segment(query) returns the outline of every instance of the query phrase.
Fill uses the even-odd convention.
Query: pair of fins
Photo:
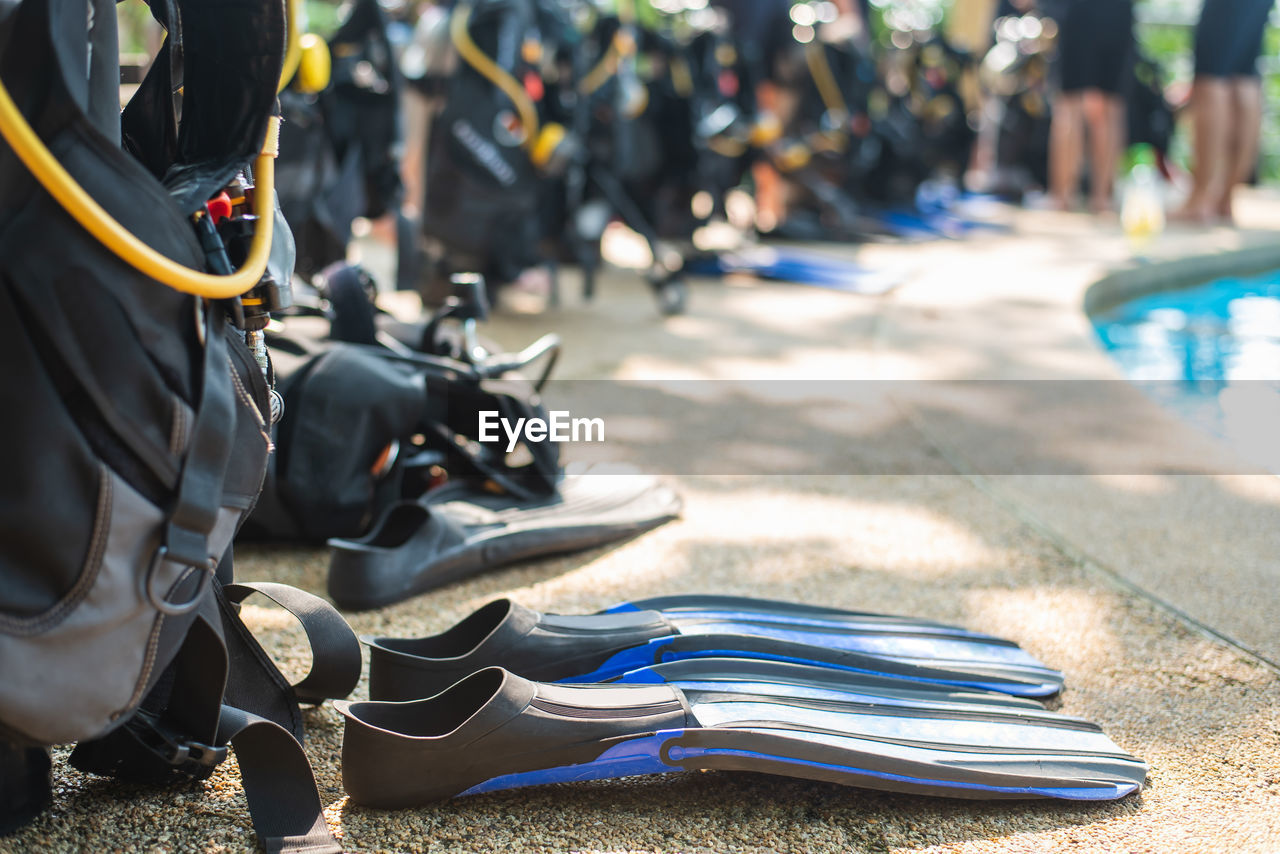
[[[1063,678],[1010,641],[935,622],[736,597],[678,596],[630,602],[590,616],[543,615],[503,599],[492,603],[441,635],[416,639],[365,639],[371,649],[371,701],[338,704],[346,719],[343,753],[343,785],[355,803],[384,808],[410,807],[449,797],[542,784],[694,770],[746,770],[905,793],[967,798],[1113,800],[1141,790],[1147,766],[1115,745],[1095,724],[1048,711],[1034,699],[1058,693]]]

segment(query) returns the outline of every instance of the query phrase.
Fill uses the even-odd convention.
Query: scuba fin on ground
[[[692,274],[718,276],[737,274],[750,275],[763,280],[791,282],[830,289],[875,296],[888,292],[898,285],[903,277],[887,271],[869,269],[851,261],[808,251],[789,248],[760,246],[740,251],[723,253],[688,262],[685,269]]]
[[[365,538],[330,540],[331,560],[328,588],[331,596],[343,609],[362,610],[385,606],[508,563],[591,548],[637,535],[677,517],[682,506],[678,494],[655,479],[644,475],[595,473],[591,470],[564,476],[553,496],[527,499],[489,493],[467,483],[450,484],[417,500],[393,505]]]
[[[816,692],[806,687],[810,674],[769,676],[768,669],[794,667],[757,661],[760,671],[711,680],[682,662],[647,668],[632,677],[643,684],[565,685],[533,682],[496,667],[476,672],[434,697],[418,701],[338,703],[346,720],[343,747],[343,785],[353,802],[372,807],[407,808],[450,797],[544,784],[699,770],[743,770],[905,793],[977,799],[1115,800],[1139,790],[1146,779],[1146,764],[1123,751],[1093,723],[1049,712],[1028,701],[991,694],[965,694],[923,685],[887,686],[888,680],[848,678],[845,689]],[[707,665],[713,673],[743,662],[716,662]]]
[[[370,697],[380,700],[415,700],[438,693],[466,675],[485,667],[502,666],[521,676],[542,681],[597,682],[618,678],[633,670],[675,660],[725,657],[808,664],[850,675],[868,675],[1031,697],[1053,696],[1063,685],[1062,674],[1042,664],[1012,641],[936,622],[757,599],[721,596],[671,596],[626,603],[596,614],[577,616],[541,614],[504,598],[490,603],[442,634],[416,639],[370,638]]]

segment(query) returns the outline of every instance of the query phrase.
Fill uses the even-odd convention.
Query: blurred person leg
[[[1082,95],[1063,92],[1054,99],[1051,127],[1049,176],[1050,180],[1050,193],[1054,207],[1059,210],[1069,210],[1073,207],[1079,186],[1084,150],[1084,112]]]
[[[1230,152],[1232,159],[1231,179],[1218,203],[1218,216],[1226,221],[1233,221],[1233,195],[1235,187],[1252,181],[1256,174],[1260,151],[1263,105],[1263,92],[1260,77],[1240,77],[1232,82],[1232,94],[1237,117],[1235,137]]]
[[[1233,220],[1233,197],[1235,185],[1248,181],[1256,168],[1261,127],[1262,91],[1257,69],[1265,28],[1275,0],[1205,0],[1195,38],[1195,78],[1191,102],[1194,118],[1193,191],[1175,218],[1202,225]]]
[[[756,121],[775,122],[782,127],[787,127],[799,105],[798,99],[778,85],[776,67],[779,55],[792,40],[792,23],[790,17],[790,0],[713,0],[712,4],[727,12],[734,41],[740,58],[739,71],[742,85],[752,98]],[[787,214],[787,185],[772,164],[762,159],[752,165],[751,171],[756,209],[756,226],[762,232],[772,232],[785,221]]]
[[[756,224],[759,231],[766,233],[774,231],[786,217],[786,207],[781,176],[769,161],[762,159],[752,164],[751,171],[756,207]],[[774,84],[764,81],[756,87],[756,100],[761,113],[773,116],[780,122],[779,109],[779,90]]]
[[[1232,95],[1229,80],[1200,76],[1193,85],[1191,104],[1193,115],[1193,138],[1192,191],[1182,209],[1175,214],[1176,219],[1208,225],[1215,218],[1215,206],[1226,194],[1230,185],[1228,155],[1232,140]]]
[[[405,200],[401,209],[407,217],[418,217],[425,199],[425,166],[428,134],[435,105],[422,94],[411,87],[406,87],[402,101],[405,120],[405,135],[404,154],[401,165],[401,173],[405,188]]]
[[[1081,96],[1084,122],[1088,130],[1090,164],[1090,208],[1095,213],[1103,213],[1112,210],[1115,176],[1123,141],[1124,103],[1118,96],[1099,89],[1088,89]]]
[[[1086,149],[1084,138],[1087,127],[1091,208],[1096,212],[1111,211],[1115,172],[1124,143],[1122,127],[1125,112],[1121,95],[1132,58],[1133,44],[1133,10],[1131,0],[1074,0],[1066,7],[1059,25],[1060,95],[1055,99],[1050,148],[1050,188],[1055,207],[1069,209],[1076,195]]]

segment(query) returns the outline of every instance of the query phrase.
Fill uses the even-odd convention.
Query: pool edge
[[[1135,298],[1158,292],[1182,289],[1225,277],[1254,275],[1280,267],[1280,237],[1275,244],[1223,251],[1166,261],[1143,263],[1114,270],[1086,288],[1083,299],[1083,311],[1090,319],[1095,315]]]

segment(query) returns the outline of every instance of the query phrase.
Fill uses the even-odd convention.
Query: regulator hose
[[[230,276],[213,275],[179,264],[146,244],[109,214],[65,169],[44,144],[21,113],[4,84],[0,80],[0,133],[42,187],[84,228],[108,249],[144,275],[178,291],[212,299],[221,299],[239,296],[259,283],[266,269],[273,236],[274,212],[274,161],[278,151],[279,117],[271,117],[262,151],[255,162],[254,214],[258,217],[248,258],[242,268]]]
[[[518,114],[525,133],[522,145],[528,150],[538,137],[539,121],[535,105],[521,84],[482,51],[471,37],[468,29],[473,7],[466,3],[460,3],[453,11],[450,21],[450,38],[462,59],[478,73],[498,88],[510,99]]]
[[[275,218],[274,163],[278,150],[280,118],[276,116],[269,117],[266,136],[254,166],[255,189],[253,211],[257,219],[249,253],[244,265],[232,275],[214,275],[182,265],[150,247],[109,214],[60,164],[21,113],[4,83],[0,79],[0,134],[42,187],[87,231],[117,256],[144,275],[175,290],[209,299],[224,299],[240,296],[258,284],[266,270],[272,243]],[[296,70],[300,55],[298,20],[302,0],[288,0],[287,28],[288,42],[279,85],[282,89]]]

